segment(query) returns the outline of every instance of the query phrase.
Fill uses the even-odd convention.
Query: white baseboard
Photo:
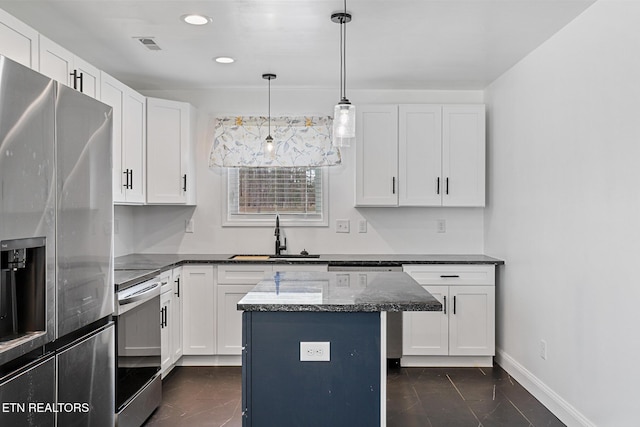
[[[500,349],[496,349],[496,363],[499,365],[526,389],[530,393],[552,412],[558,418],[569,427],[596,427],[596,425],[589,420],[574,407],[513,358]]]
[[[184,355],[177,361],[176,366],[242,366],[242,356],[238,355]]]
[[[493,366],[493,356],[403,356],[401,359],[401,366],[404,367],[489,367]]]

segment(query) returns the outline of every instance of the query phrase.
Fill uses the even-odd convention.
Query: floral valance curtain
[[[332,118],[315,116],[285,117],[271,117],[271,135],[274,141],[276,153],[274,160],[264,155],[265,139],[269,133],[269,122],[267,117],[257,116],[216,117],[214,140],[212,144],[209,162],[209,167],[317,167],[341,164],[341,155],[339,149],[333,146],[331,140]]]

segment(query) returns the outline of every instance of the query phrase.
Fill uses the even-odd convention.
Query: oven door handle
[[[118,299],[118,304],[121,306],[134,303],[138,301],[150,298],[154,296],[159,293],[159,288],[160,284],[157,282],[155,282],[144,289],[126,298]]]

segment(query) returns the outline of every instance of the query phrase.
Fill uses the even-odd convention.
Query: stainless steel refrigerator
[[[0,55],[0,246],[1,275],[0,288],[0,402],[15,403],[9,411],[0,411],[0,425],[65,425],[114,426],[115,333],[111,316],[114,304],[112,237],[113,214],[111,180],[112,111],[110,107],[45,77]]]

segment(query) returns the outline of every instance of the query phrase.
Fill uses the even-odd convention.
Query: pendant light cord
[[[342,76],[344,81],[345,82],[341,84],[343,92],[341,95],[341,99],[346,99],[346,21],[347,11],[346,4],[346,0],[344,0],[344,12],[345,16],[344,17],[341,24],[341,32],[342,58],[341,58]]]
[[[271,78],[268,78],[268,136],[270,136],[270,96],[270,84]]]

